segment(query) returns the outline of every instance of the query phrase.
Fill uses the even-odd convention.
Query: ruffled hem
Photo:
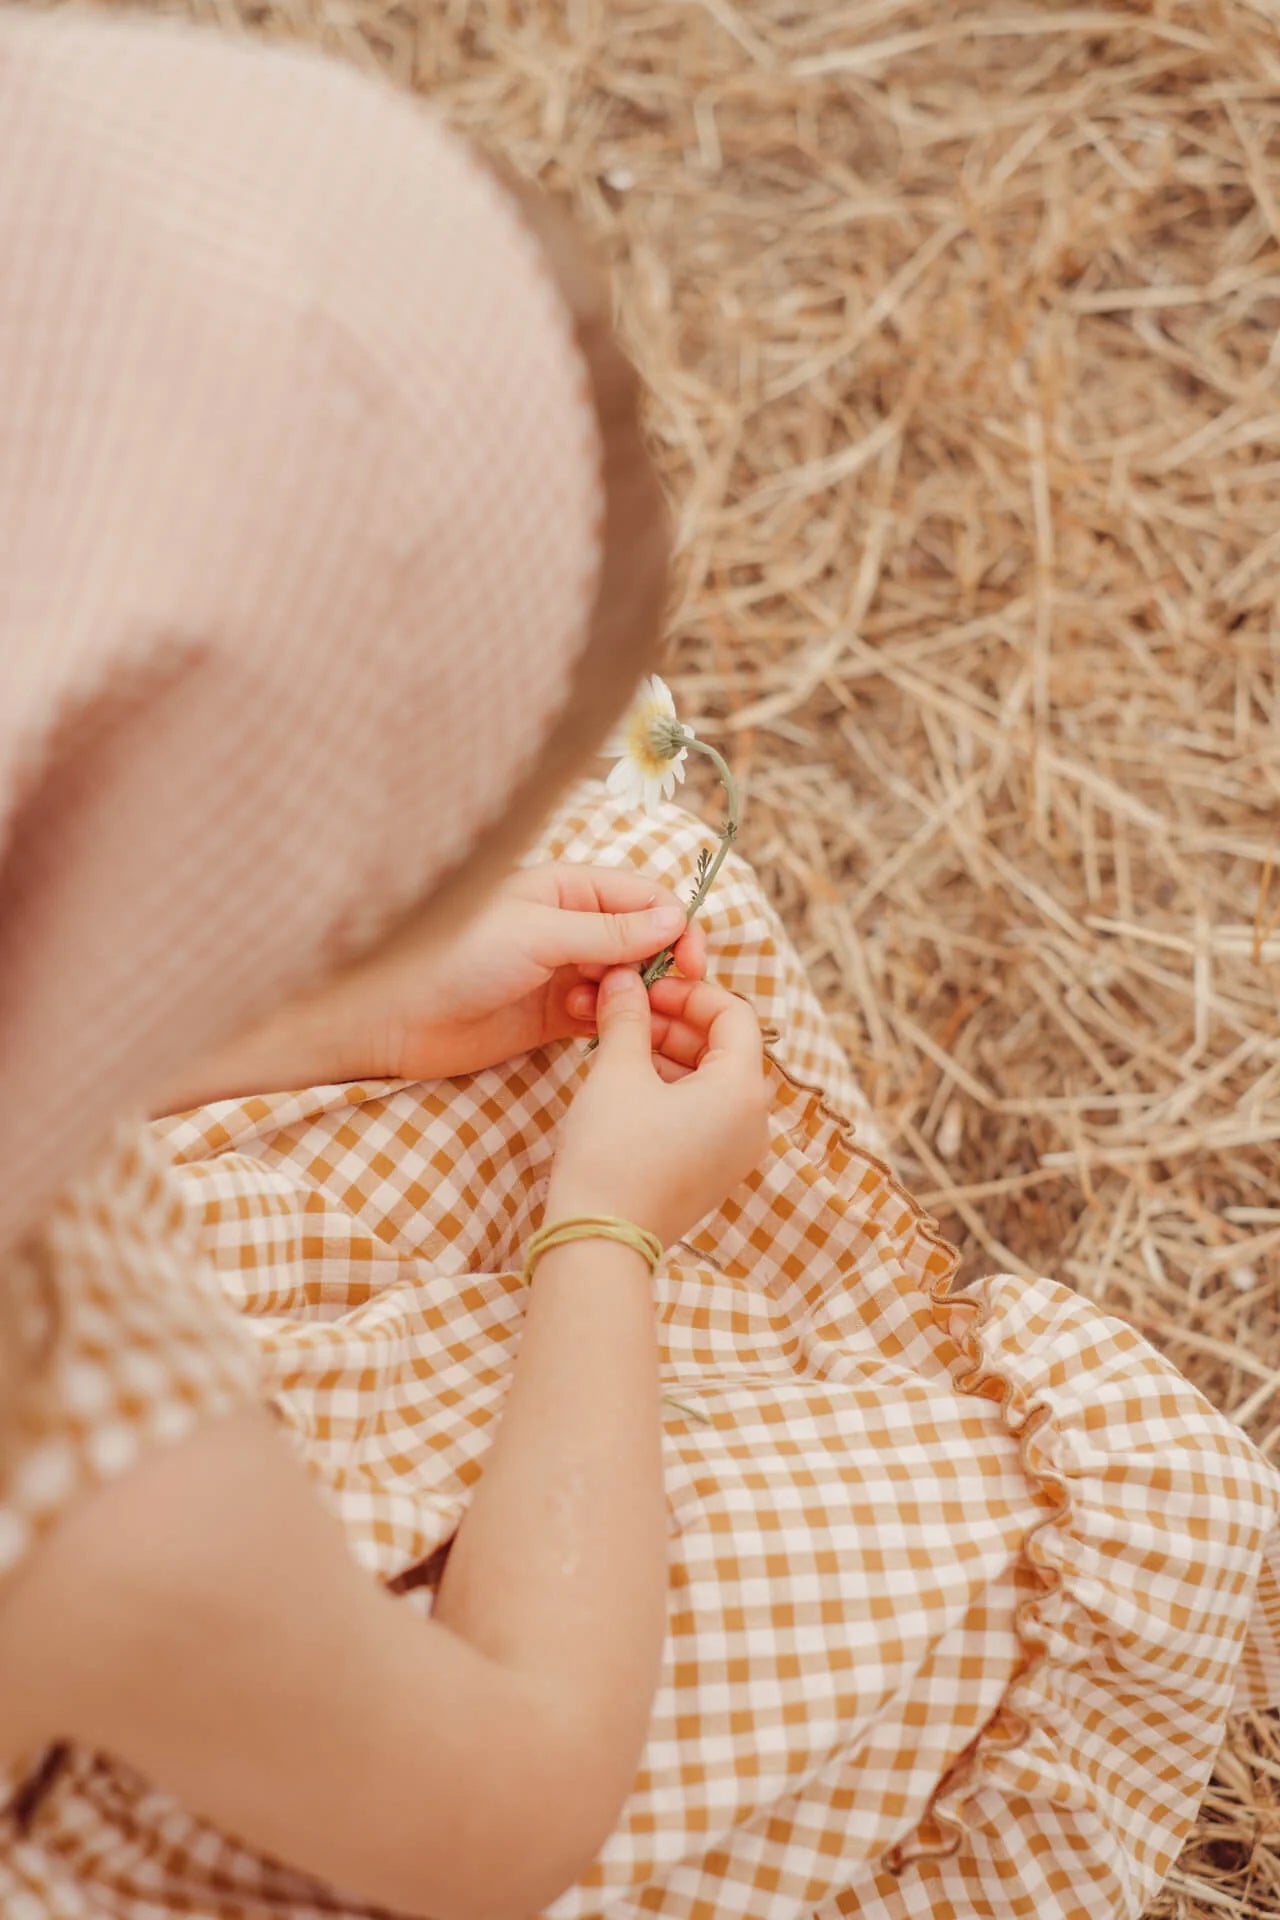
[[[1021,1463],[1028,1480],[1050,1509],[1023,1537],[1019,1568],[1039,1588],[1020,1603],[1014,1618],[1023,1660],[996,1713],[937,1786],[916,1834],[888,1851],[883,1862],[893,1874],[923,1860],[952,1857],[962,1845],[967,1831],[965,1808],[980,1790],[993,1757],[1009,1755],[1029,1741],[1038,1719],[1025,1696],[1048,1659],[1048,1638],[1041,1616],[1043,1607],[1062,1592],[1063,1575],[1044,1548],[1049,1537],[1068,1535],[1075,1502],[1068,1485],[1041,1452],[1042,1438],[1054,1419],[1051,1407],[1041,1400],[1019,1407],[1017,1383],[984,1352],[982,1335],[991,1315],[990,1303],[966,1297],[954,1288],[960,1258],[922,1213],[921,1224],[951,1256],[951,1269],[927,1288],[929,1302],[939,1322],[961,1346],[964,1357],[952,1366],[955,1390],[997,1402],[1008,1430],[1018,1442]]]
[[[835,1140],[857,1166],[874,1175],[879,1195],[898,1203],[907,1215],[906,1241],[917,1235],[924,1248],[923,1270],[918,1279],[910,1271],[918,1262],[904,1260],[904,1268],[922,1295],[947,1352],[943,1360],[955,1391],[987,1400],[1000,1407],[1005,1429],[1017,1443],[1021,1465],[1033,1493],[1046,1510],[1023,1537],[1016,1571],[1020,1585],[1029,1590],[1014,1614],[1022,1660],[994,1714],[939,1781],[913,1831],[880,1857],[885,1870],[897,1877],[914,1864],[951,1859],[960,1852],[969,1832],[968,1808],[991,1780],[995,1765],[1042,1741],[1053,1744],[1052,1706],[1043,1685],[1052,1656],[1048,1616],[1072,1598],[1062,1570],[1073,1562],[1073,1534],[1081,1527],[1076,1492],[1054,1461],[1067,1442],[1064,1424],[1050,1401],[1028,1390],[1011,1361],[990,1351],[987,1336],[995,1316],[996,1297],[992,1290],[971,1292],[957,1285],[960,1255],[887,1164],[857,1143],[854,1121],[832,1104],[825,1091],[796,1077],[780,1060],[774,1031],[766,1031],[766,1051],[773,1067],[792,1090],[809,1100]],[[1060,1616],[1055,1622],[1053,1659],[1062,1664]],[[1073,1635],[1083,1657],[1093,1633]]]

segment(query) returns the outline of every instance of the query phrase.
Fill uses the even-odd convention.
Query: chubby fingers
[[[538,964],[552,970],[565,966],[598,969],[601,975],[608,969],[641,961],[679,938],[685,930],[685,912],[678,902],[669,898],[652,906],[629,912],[574,911],[533,903],[524,906],[523,932],[525,949]]]
[[[669,887],[629,866],[607,867],[558,862],[519,871],[508,884],[514,897],[550,911],[568,934],[576,927],[587,934],[578,951],[566,953],[566,962],[578,962],[586,977],[599,981],[609,966],[646,958],[674,940],[677,944],[676,963],[685,976],[699,979],[705,970],[705,935],[701,928],[686,930],[687,902]],[[654,947],[631,951],[645,937],[645,915],[666,915],[669,928]],[[616,941],[609,931],[599,932],[599,920],[614,923],[623,938]],[[552,922],[545,914],[541,918],[544,939]],[[598,924],[594,932],[585,924],[595,918]]]
[[[695,1071],[706,1053],[708,1037],[706,1029],[675,1014],[665,1013],[652,1004],[655,990],[651,990],[651,1042],[656,1064],[665,1063],[684,1072]]]
[[[653,1023],[663,1022],[661,1052],[681,1065],[694,1066],[720,1061],[731,1067],[759,1074],[763,1068],[763,1042],[758,1019],[748,1002],[720,987],[705,982],[668,977],[656,983],[649,993]]]
[[[762,1066],[763,1044],[757,1017],[747,1002],[719,987],[706,982],[668,975],[649,988],[652,1050],[671,1065],[689,1072],[713,1053],[758,1069]],[[598,989],[593,983],[582,982],[570,988],[565,999],[569,1017],[587,1027],[595,1026]]]
[[[705,930],[698,921],[693,921],[674,942],[673,952],[676,967],[681,975],[688,979],[696,980],[704,977],[707,961],[707,942]],[[579,965],[579,970],[584,980],[598,983],[607,970],[605,964],[586,962]],[[659,897],[664,906],[669,898],[676,906],[680,904],[673,894],[668,896],[665,889],[658,889]],[[646,960],[652,956],[650,952],[638,957]],[[662,950],[656,947],[653,952]]]
[[[703,978],[706,965],[706,934],[699,924],[687,925],[687,901],[669,887],[630,866],[607,867],[559,862],[521,870],[509,883],[516,896],[556,911],[567,928],[571,916],[579,926],[592,915],[625,922],[638,933],[644,913],[679,911],[675,929],[645,951],[631,952],[611,943],[608,933],[586,942],[587,949],[570,955],[585,979],[598,982],[611,965],[647,959],[674,940],[676,966],[686,978]]]
[[[672,1081],[683,1077],[695,1070],[705,1049],[707,1034],[702,1030],[654,1011],[650,1007],[650,1048],[654,1068],[663,1080]],[[570,989],[566,1002],[568,1014],[583,1033],[596,1031],[598,988],[587,983]]]
[[[613,913],[631,913],[661,903],[672,903],[677,897],[668,887],[630,866],[604,866],[557,862],[524,870],[525,896],[571,911]]]
[[[707,957],[707,939],[705,929],[697,920],[689,924],[674,946],[674,957],[675,965],[681,975],[688,980],[700,980],[705,976]]]
[[[640,911],[664,898],[674,898],[668,889],[632,866],[607,867],[567,862],[549,862],[516,870],[504,884],[510,896],[572,911],[622,913]]]

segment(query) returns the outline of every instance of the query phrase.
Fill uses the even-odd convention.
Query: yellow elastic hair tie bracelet
[[[611,1239],[632,1249],[647,1261],[651,1272],[655,1271],[663,1256],[663,1244],[656,1235],[623,1218],[611,1216],[575,1216],[545,1225],[534,1232],[527,1244],[523,1275],[526,1284],[531,1281],[537,1263],[543,1254],[560,1245],[589,1238]]]
[[[537,1263],[543,1254],[557,1246],[590,1238],[604,1238],[616,1241],[639,1253],[648,1263],[651,1273],[655,1271],[663,1256],[664,1248],[658,1236],[623,1218],[612,1216],[576,1216],[554,1222],[535,1231],[527,1244],[523,1275],[526,1284],[531,1281]],[[661,1402],[700,1424],[714,1425],[710,1415],[671,1395],[664,1395]]]

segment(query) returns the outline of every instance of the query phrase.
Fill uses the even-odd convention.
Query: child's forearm
[[[615,1242],[590,1240],[554,1248],[537,1266],[517,1368],[499,1431],[443,1579],[434,1616],[485,1654],[547,1686],[565,1722],[576,1722],[596,1762],[592,1770],[603,1841],[629,1788],[642,1747],[659,1669],[665,1619],[666,1563],[658,1373],[651,1277],[641,1256]]]
[[[179,1073],[148,1101],[153,1119],[223,1099],[291,1090],[348,1078],[341,1047],[342,1035],[323,992],[286,1003],[249,1030]]]

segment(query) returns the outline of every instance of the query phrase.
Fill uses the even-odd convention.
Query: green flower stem
[[[668,1406],[678,1411],[688,1418],[701,1424],[714,1425],[714,1421],[711,1415],[671,1395],[662,1395],[661,1404]]]
[[[740,807],[737,785],[728,763],[715,748],[686,731],[682,743],[689,749],[702,753],[712,761],[726,795],[726,822],[721,832],[718,850],[702,876],[688,908],[688,919],[690,923],[701,908],[739,831]],[[674,948],[669,947],[653,957],[642,970],[641,977],[646,988],[665,976],[674,964]]]
[[[736,781],[725,759],[717,750],[686,731],[682,736],[683,746],[706,755],[713,763],[726,796],[726,820],[719,837],[720,843],[714,858],[707,864],[688,907],[688,919],[690,923],[701,908],[739,831],[740,805]],[[641,978],[646,989],[670,972],[674,964],[674,947],[668,947],[645,963],[641,971]],[[590,1055],[599,1046],[598,1038],[592,1037],[584,1051]]]

